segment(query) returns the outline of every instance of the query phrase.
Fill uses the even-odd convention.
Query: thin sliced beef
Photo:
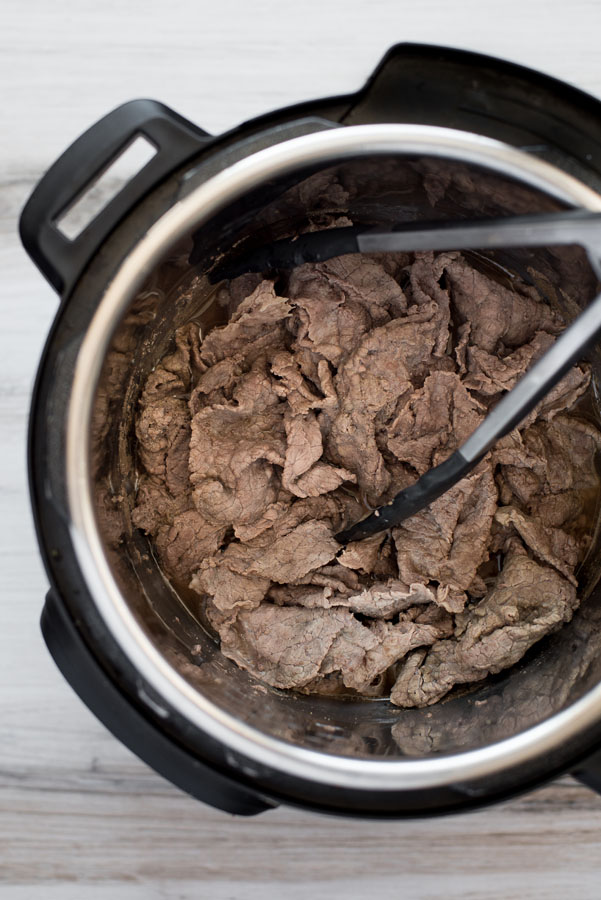
[[[270,596],[278,605],[295,605],[310,608],[326,608],[343,607],[363,616],[378,619],[390,619],[399,613],[417,605],[427,605],[435,602],[435,593],[424,585],[418,584],[408,586],[397,580],[391,579],[387,582],[376,582],[369,586],[358,585],[355,593],[345,585],[341,591],[329,586],[318,588],[314,579],[311,590],[303,585],[289,585],[284,588],[271,588]]]
[[[290,323],[295,335],[295,348],[305,348],[310,351],[319,354],[336,367],[348,352],[371,327],[371,319],[366,309],[359,304],[345,301],[342,294],[331,290],[330,286],[327,282],[323,285],[325,297],[296,297],[294,305],[294,315]]]
[[[259,519],[276,499],[279,491],[279,480],[273,467],[284,464],[286,442],[283,413],[277,397],[269,387],[269,377],[265,372],[260,378],[253,371],[238,385],[239,406],[219,404],[202,409],[193,417],[189,450],[190,480],[194,488],[193,498],[198,511],[208,520],[217,525],[247,524]]]
[[[376,440],[376,432],[378,425],[387,421],[404,395],[409,395],[412,390],[411,378],[425,372],[434,346],[436,329],[426,315],[425,321],[419,312],[415,317],[394,320],[384,326],[372,330],[339,369],[334,381],[340,404],[340,410],[332,422],[327,443],[327,452],[331,460],[354,473],[369,503],[375,505],[390,483],[390,475]]]
[[[286,415],[284,419],[287,441],[287,445],[282,478],[282,486],[293,494],[301,498],[314,497],[336,490],[344,481],[356,482],[356,476],[351,472],[342,468],[338,468],[324,462],[319,462],[323,452],[322,435],[320,425],[314,413],[310,412],[305,415]]]
[[[411,622],[401,622],[396,625],[379,621],[373,623],[366,627],[352,617],[335,638],[322,663],[319,673],[326,675],[340,671],[345,686],[360,692],[366,690],[373,681],[399,659],[415,648],[432,644],[439,636],[439,631],[436,626]]]
[[[484,460],[479,467],[426,509],[408,519],[393,531],[400,577],[407,583],[436,581],[443,590],[436,601],[454,613],[461,610],[465,602],[465,592],[470,588],[479,566],[487,556],[493,518],[497,507],[497,494],[491,466]]]
[[[347,610],[306,609],[297,607],[281,607],[264,604],[255,609],[241,611],[233,623],[229,623],[220,629],[221,647],[223,653],[270,685],[280,688],[300,688],[319,674],[321,665],[336,636],[353,623],[363,628]]]
[[[228,546],[221,557],[216,557],[234,571],[242,575],[256,575],[281,584],[293,583],[304,577],[311,571],[331,561],[339,550],[339,545],[332,536],[332,528],[327,522],[316,520],[309,520],[297,525],[287,533],[280,536],[271,534],[272,530],[264,532],[258,537],[243,544],[233,543]]]
[[[483,679],[489,674],[498,672],[516,663],[534,643],[569,620],[577,604],[575,587],[552,568],[541,565],[525,555],[515,555],[508,557],[493,590],[472,610],[458,618],[457,639],[437,642],[429,651],[421,650],[410,655],[402,666],[397,680],[391,692],[391,701],[400,706],[428,706],[442,698],[454,685]]]
[[[501,502],[506,505],[514,505],[553,528],[562,528],[577,535],[580,540],[579,560],[582,558],[582,534],[598,491],[598,478],[596,466],[596,457],[601,446],[601,436],[592,424],[575,416],[560,414],[551,421],[537,421],[521,434],[513,432],[501,441],[493,451],[493,460],[498,466],[498,477]]]
[[[221,613],[228,614],[238,608],[256,608],[266,595],[270,582],[268,578],[252,575],[243,575],[235,571],[227,565],[227,559],[223,557],[213,557],[204,561],[190,582],[190,587],[199,593],[210,596],[213,604]]]
[[[272,282],[262,281],[250,295],[239,304],[227,325],[213,329],[202,341],[200,357],[207,367],[241,352],[247,359],[258,346],[261,350],[282,345],[285,326],[285,320],[290,316],[291,308],[286,298],[277,296]]]
[[[244,668],[249,669],[270,685],[280,688],[301,688],[316,677],[340,672],[345,686],[360,691],[399,658],[415,647],[431,644],[439,634],[437,626],[403,621],[396,626],[381,622],[368,626],[362,624],[348,610],[273,606],[266,603],[253,610],[241,610],[235,620],[224,625],[221,630],[221,645],[224,653]]]
[[[211,557],[218,550],[225,534],[225,528],[216,527],[207,521],[193,508],[175,516],[172,523],[160,526],[155,536],[156,547],[167,570],[182,583],[188,583],[191,574],[203,559]]]
[[[577,586],[577,580],[572,573],[578,562],[578,542],[575,538],[559,528],[547,525],[539,518],[527,516],[513,507],[501,507],[495,514],[495,522],[506,529],[515,531],[537,559],[550,565],[556,569],[573,584]]]
[[[411,464],[420,475],[439,462],[439,454],[443,449],[445,458],[473,432],[483,419],[484,413],[480,403],[465,389],[457,373],[437,372],[425,378],[424,387],[408,395],[389,427],[387,445],[390,451],[401,461]]]
[[[352,542],[346,545],[343,551],[338,558],[338,561],[341,565],[353,570],[358,570],[366,574],[374,573],[381,556],[382,545],[385,539],[385,535],[378,534],[360,541]]]
[[[557,334],[564,324],[539,297],[534,289],[521,284],[516,285],[516,290],[510,290],[473,268],[461,256],[456,255],[454,259],[448,259],[444,268],[450,287],[454,306],[464,322],[469,322],[471,326],[471,343],[490,353],[497,352],[501,343],[507,347],[517,347],[532,340],[537,330]]]
[[[305,298],[319,298],[322,302],[322,309],[328,312],[327,305],[338,302],[348,309],[360,310],[367,315],[367,326],[364,330],[384,323],[391,318],[403,314],[407,307],[407,301],[398,283],[378,261],[358,254],[350,254],[316,264],[307,264],[299,267],[291,274],[289,292],[292,299]],[[345,350],[345,343],[338,343],[340,347]],[[319,344],[320,338],[314,338],[315,343]]]
[[[554,342],[554,337],[546,332],[537,332],[530,342],[503,356],[488,351],[477,345],[467,346],[467,365],[468,373],[463,382],[466,388],[477,391],[482,394],[494,396],[511,389],[536,360],[540,358]],[[467,323],[462,328],[469,327],[471,332],[471,324]]]
[[[163,481],[171,493],[177,493],[187,487],[188,459],[190,432],[190,417],[185,394],[186,386],[178,375],[168,371],[162,366],[158,366],[148,379],[140,401],[140,410],[136,424],[136,433],[141,461],[147,473]]]
[[[455,254],[449,254],[417,253],[409,271],[412,302],[419,308],[428,312],[434,338],[433,347],[433,357],[443,359],[448,350],[450,335],[450,299],[447,289],[442,287],[441,282],[447,261],[455,259]]]

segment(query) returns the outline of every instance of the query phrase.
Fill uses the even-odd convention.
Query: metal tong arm
[[[573,244],[583,246],[597,261],[601,256],[601,213],[580,209],[566,211],[464,221],[420,223],[417,229],[415,223],[404,223],[388,232],[376,231],[365,232],[357,236],[357,245],[361,252],[432,251],[537,246],[547,246]]]

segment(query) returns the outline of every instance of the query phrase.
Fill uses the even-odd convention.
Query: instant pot
[[[601,590],[597,585],[601,551],[590,554],[580,578],[582,604],[571,623],[533,648],[519,665],[427,709],[401,710],[386,701],[292,694],[266,687],[225,657],[200,620],[191,594],[165,579],[147,537],[131,524],[137,479],[134,425],[138,397],[146,376],[169,347],[175,328],[194,317],[205,330],[226,320],[211,272],[232,256],[314,228],[334,217],[364,225],[547,211],[578,207],[601,212],[601,103],[564,83],[521,67],[475,54],[438,47],[404,44],[391,49],[360,92],[296,105],[255,119],[215,138],[156,101],[138,100],[117,108],[80,137],[42,178],[23,211],[19,225],[25,250],[62,298],[38,371],[30,418],[29,473],[37,534],[51,585],[42,614],[42,631],[59,669],[89,708],[126,746],[173,783],[212,806],[248,816],[284,803],[339,814],[398,818],[456,811],[489,803],[527,790],[566,771],[601,791]],[[580,247],[480,253],[492,278],[526,278],[569,320],[598,292],[597,278]],[[156,154],[77,236],[70,240],[59,227],[62,216],[98,176],[140,135],[152,144]],[[601,358],[596,348],[588,356],[595,383],[601,373]]]

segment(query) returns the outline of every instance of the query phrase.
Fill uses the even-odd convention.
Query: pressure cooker
[[[19,231],[28,254],[61,298],[41,360],[32,401],[29,438],[29,475],[37,535],[51,586],[42,613],[42,632],[56,664],[82,700],[118,739],[167,779],[200,800],[232,813],[252,815],[284,803],[336,814],[400,818],[465,810],[515,795],[568,771],[601,792],[601,601],[596,554],[581,582],[582,605],[568,626],[538,644],[514,667],[427,709],[399,710],[386,701],[303,695],[270,689],[225,657],[195,612],[188,595],[165,578],[147,537],[131,523],[137,480],[134,428],[137,403],[146,376],[169,348],[175,328],[195,317],[207,329],[218,323],[211,272],[232,254],[307,231],[319,216],[339,215],[372,227],[433,218],[428,196],[440,178],[454,187],[435,215],[447,219],[580,208],[601,212],[601,102],[566,84],[516,65],[466,51],[403,43],[392,48],[359,92],[307,102],[256,118],[214,137],[157,101],[137,100],[116,108],[75,141],[41,179],[22,212]],[[523,276],[572,319],[598,289],[596,277],[577,246],[557,253],[529,248],[489,254],[491,268]],[[152,157],[76,236],[59,227],[66,210],[140,136],[152,145]],[[343,199],[319,188],[334,173],[351,187]],[[595,347],[588,355],[595,381],[601,372],[601,357]]]

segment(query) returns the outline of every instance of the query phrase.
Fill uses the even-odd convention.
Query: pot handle
[[[601,794],[601,751],[598,751],[587,758],[575,769],[571,771],[571,775],[576,779],[599,794]]]
[[[57,292],[63,296],[67,295],[97,249],[133,205],[162,180],[191,157],[197,154],[213,140],[211,136],[157,100],[140,99],[123,104],[105,116],[84,133],[65,151],[40,180],[21,213],[19,228],[22,243],[35,264]],[[57,226],[57,221],[101,174],[127,149],[138,136],[146,138],[157,151],[152,157],[119,191],[74,239],[68,238]]]
[[[115,737],[148,765],[182,790],[213,807],[238,815],[251,816],[275,807],[276,803],[262,797],[257,793],[210,766],[169,735],[168,730],[156,722],[169,723],[169,716],[155,702],[140,679],[137,686],[139,703],[135,702],[101,666],[87,646],[59,596],[51,589],[47,596],[41,619],[43,637],[59,670],[84,703]]]

